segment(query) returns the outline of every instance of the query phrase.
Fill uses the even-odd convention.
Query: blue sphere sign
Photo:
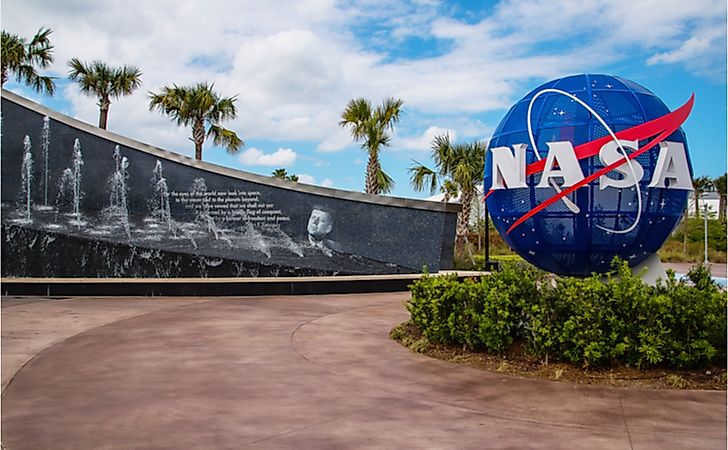
[[[612,258],[618,256],[634,267],[659,249],[680,220],[692,185],[692,171],[685,134],[680,127],[691,111],[694,97],[672,112],[652,92],[635,83],[615,76],[582,74],[553,80],[533,90],[510,109],[493,134],[486,157],[484,179],[487,207],[496,228],[511,248],[535,266],[557,274],[581,276],[609,271]]]

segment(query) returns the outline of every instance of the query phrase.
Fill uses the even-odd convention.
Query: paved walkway
[[[218,449],[237,448],[356,449],[379,448],[696,449],[726,449],[726,392],[612,389],[503,376],[449,364],[412,353],[387,338],[389,330],[408,316],[401,304],[408,293],[386,294],[240,298],[145,299],[135,298],[2,299],[2,440],[7,449]]]
[[[712,276],[722,278],[726,278],[728,275],[728,266],[724,263],[709,263],[708,265],[711,271]],[[664,263],[665,267],[671,269],[677,273],[685,274],[693,268],[697,264],[689,263]]]

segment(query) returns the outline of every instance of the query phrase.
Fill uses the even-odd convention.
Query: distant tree
[[[100,109],[99,128],[106,129],[111,98],[118,98],[122,96],[129,95],[141,85],[141,72],[136,66],[126,65],[122,67],[111,67],[100,61],[94,61],[89,64],[84,63],[74,57],[68,64],[70,68],[69,79],[78,83],[80,88],[81,92],[89,96],[94,96],[98,98],[98,105]]]
[[[362,147],[368,154],[368,159],[365,186],[365,191],[370,194],[389,193],[394,185],[394,181],[382,169],[380,164],[379,155],[381,148],[389,145],[390,135],[386,131],[392,131],[399,118],[403,103],[401,99],[390,98],[383,101],[381,105],[373,108],[370,102],[363,98],[351,100],[342,114],[340,123],[341,127],[349,127],[355,141],[362,141]]]
[[[0,62],[1,68],[1,76],[0,85],[4,85],[8,78],[10,73],[14,74],[18,82],[22,82],[31,87],[37,92],[52,95],[55,91],[54,77],[39,75],[35,67],[44,69],[49,67],[53,61],[53,47],[50,42],[49,35],[53,32],[49,29],[40,28],[29,43],[22,37],[2,31],[1,35],[2,45]]]
[[[457,184],[451,180],[447,179],[442,182],[440,189],[443,194],[443,203],[449,203],[450,199],[457,197],[459,188]]]
[[[232,120],[238,115],[235,106],[236,96],[230,97],[221,97],[213,90],[214,86],[204,82],[191,86],[164,86],[159,94],[150,92],[150,110],[156,109],[167,115],[179,125],[192,126],[192,140],[195,145],[195,159],[202,160],[202,149],[206,137],[212,137],[215,145],[224,146],[229,153],[236,153],[244,146],[244,142],[234,131],[221,127],[220,122]]]
[[[278,168],[272,172],[272,177],[295,182],[298,182],[298,178],[299,179],[297,175],[290,175],[288,174],[286,169],[284,168]]]
[[[724,174],[717,178],[713,180],[713,184],[715,187],[719,195],[719,219],[724,222],[726,222],[726,209],[727,191],[726,193],[727,185],[727,177],[728,173],[724,173]]]
[[[416,190],[421,191],[427,189],[433,194],[439,184],[450,192],[459,191],[462,210],[458,218],[456,232],[457,242],[463,242],[466,237],[473,199],[475,198],[477,187],[483,176],[486,146],[483,142],[475,142],[464,144],[452,144],[448,134],[435,136],[431,145],[431,155],[437,169],[431,169],[417,162],[409,169],[411,186]],[[453,189],[453,185],[457,186],[457,190]]]
[[[713,186],[713,181],[709,177],[705,176],[701,176],[692,180],[694,198],[695,200],[695,213],[696,217],[699,217],[699,201],[704,193],[710,190]]]

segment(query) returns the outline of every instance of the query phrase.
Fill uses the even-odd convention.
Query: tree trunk
[[[193,141],[195,144],[195,159],[202,160],[202,148],[204,141],[205,137],[204,122],[201,120],[197,120],[193,126]]]
[[[725,223],[726,221],[726,195],[720,194],[719,199],[719,211],[718,215],[721,222]]]
[[[108,97],[100,99],[99,107],[100,105],[99,128],[104,129],[107,127],[108,113],[110,105],[110,101]]]
[[[694,190],[695,212],[695,217],[698,218],[700,217],[699,208],[699,200],[701,196],[702,192],[700,192],[696,190]]]
[[[458,216],[456,230],[456,242],[465,243],[471,211],[472,201],[474,195],[473,191],[468,190],[464,190],[461,195],[462,210]]]
[[[687,248],[688,220],[688,216],[687,212],[686,212],[683,218],[683,236],[684,234],[683,241],[683,256],[687,256]]]
[[[365,192],[371,194],[379,194],[379,187],[377,179],[379,173],[381,169],[378,159],[377,155],[370,153],[368,162],[367,166],[367,170],[365,184]]]

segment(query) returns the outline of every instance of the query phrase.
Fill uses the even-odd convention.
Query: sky
[[[1,29],[30,38],[41,27],[51,28],[55,62],[43,73],[58,77],[56,96],[42,96],[10,80],[5,88],[93,125],[98,123],[97,99],[82,95],[68,77],[68,61],[74,57],[84,61],[100,60],[112,66],[135,65],[142,71],[142,86],[134,94],[112,101],[107,129],[149,144],[192,157],[191,130],[179,127],[157,111],[149,111],[149,92],[159,92],[163,85],[189,85],[207,80],[222,96],[236,96],[237,119],[223,124],[244,139],[245,147],[235,156],[206,142],[203,157],[206,161],[266,176],[279,167],[299,176],[300,182],[363,192],[367,155],[338,122],[349,99],[364,97],[376,105],[389,96],[402,99],[405,105],[389,146],[381,152],[381,166],[395,181],[393,196],[426,198],[430,192],[417,192],[410,187],[408,169],[416,161],[431,166],[430,145],[434,136],[448,132],[454,142],[487,141],[509,108],[527,93],[546,81],[577,73],[605,73],[629,79],[651,90],[673,111],[695,93],[697,103],[684,126],[695,174],[715,178],[726,171],[726,0],[505,0],[501,1],[409,0],[279,0],[272,2],[256,0],[152,0],[142,1],[52,0],[4,0],[0,6]]]

